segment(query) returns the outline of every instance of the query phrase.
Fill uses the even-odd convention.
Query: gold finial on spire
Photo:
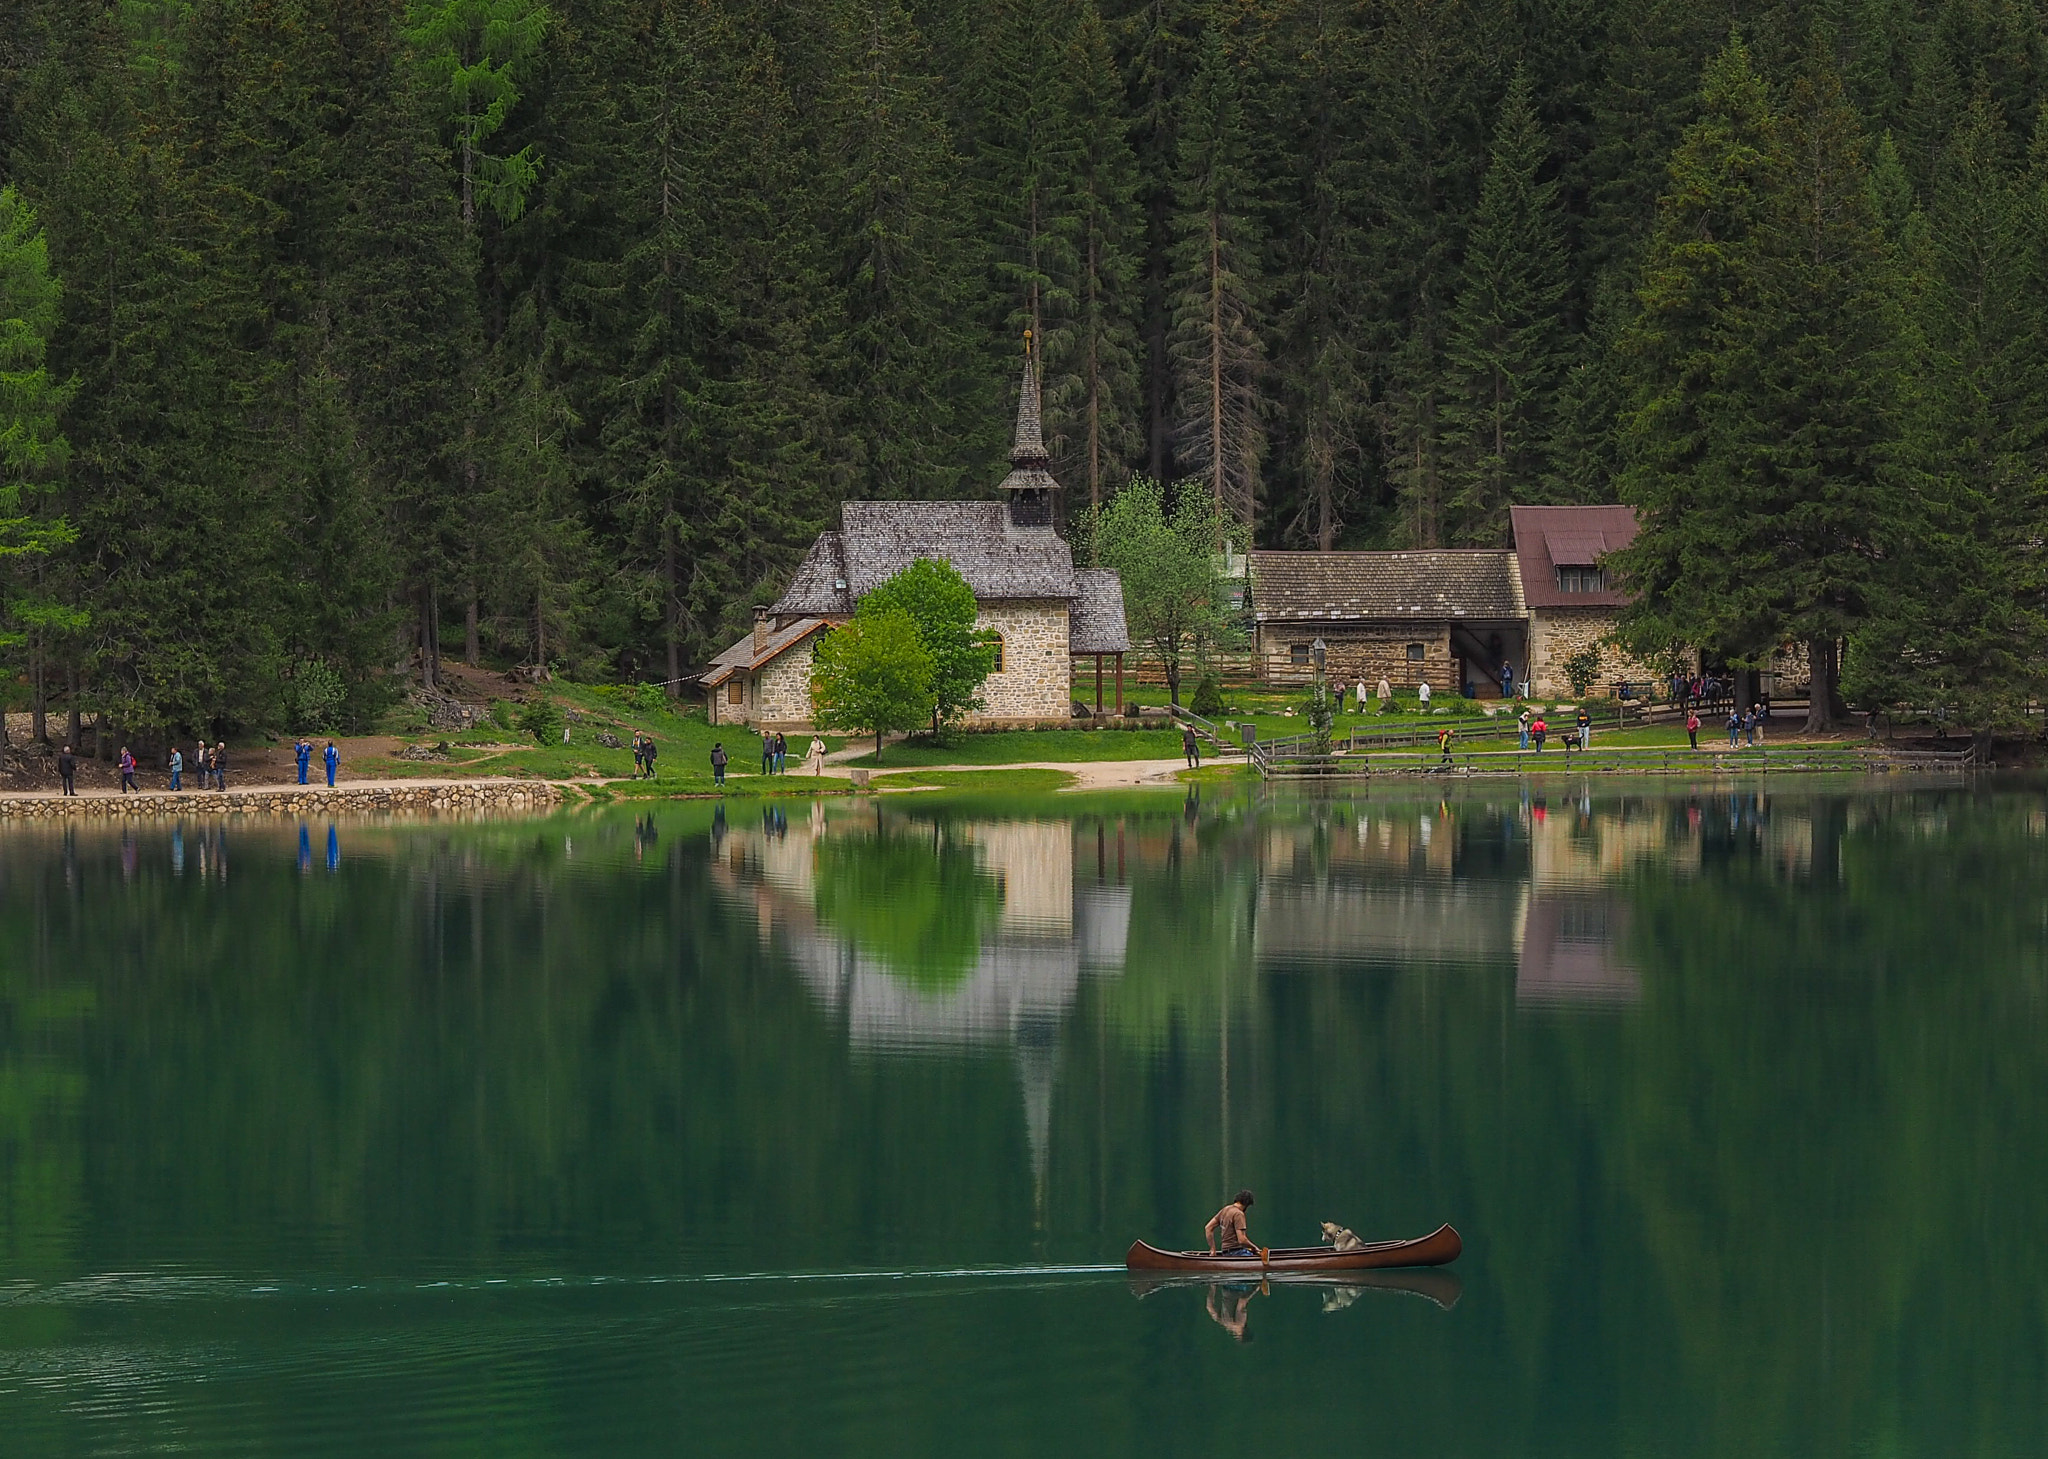
[[[1023,332],[1025,353],[1028,358],[1033,354],[1034,331],[1028,327]]]

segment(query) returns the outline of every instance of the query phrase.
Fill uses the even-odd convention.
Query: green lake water
[[[980,1455],[1237,1453],[1484,1456],[2039,1455],[2048,1443],[2048,801],[2031,785],[1770,785],[1332,794],[695,804],[484,823],[7,832],[0,840],[0,1454]],[[1132,1286],[1121,1261],[1134,1236],[1184,1246],[1241,1183],[1260,1243],[1307,1244],[1326,1218],[1378,1239],[1457,1225],[1467,1250],[1455,1267],[1379,1286]]]

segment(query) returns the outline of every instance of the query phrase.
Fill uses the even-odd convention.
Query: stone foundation
[[[549,782],[483,781],[421,785],[390,782],[322,787],[277,787],[219,792],[196,791],[65,796],[48,794],[0,795],[0,820],[119,819],[230,817],[324,818],[342,814],[386,814],[427,816],[496,813],[533,813],[555,809],[570,795],[567,787]]]

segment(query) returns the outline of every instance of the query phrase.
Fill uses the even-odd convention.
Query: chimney
[[[771,634],[770,608],[766,605],[753,605],[753,647],[756,655],[764,650]]]

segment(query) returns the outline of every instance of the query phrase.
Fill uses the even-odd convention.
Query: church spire
[[[1025,334],[1025,361],[1011,459],[1013,466],[1043,468],[1049,463],[1049,456],[1043,443],[1040,391],[1033,331],[1026,329]]]
[[[1025,359],[1011,456],[1012,470],[1000,485],[1007,498],[1009,524],[1019,527],[1052,527],[1054,520],[1053,495],[1059,486],[1048,470],[1050,457],[1043,440],[1040,391],[1034,333],[1025,330]]]

